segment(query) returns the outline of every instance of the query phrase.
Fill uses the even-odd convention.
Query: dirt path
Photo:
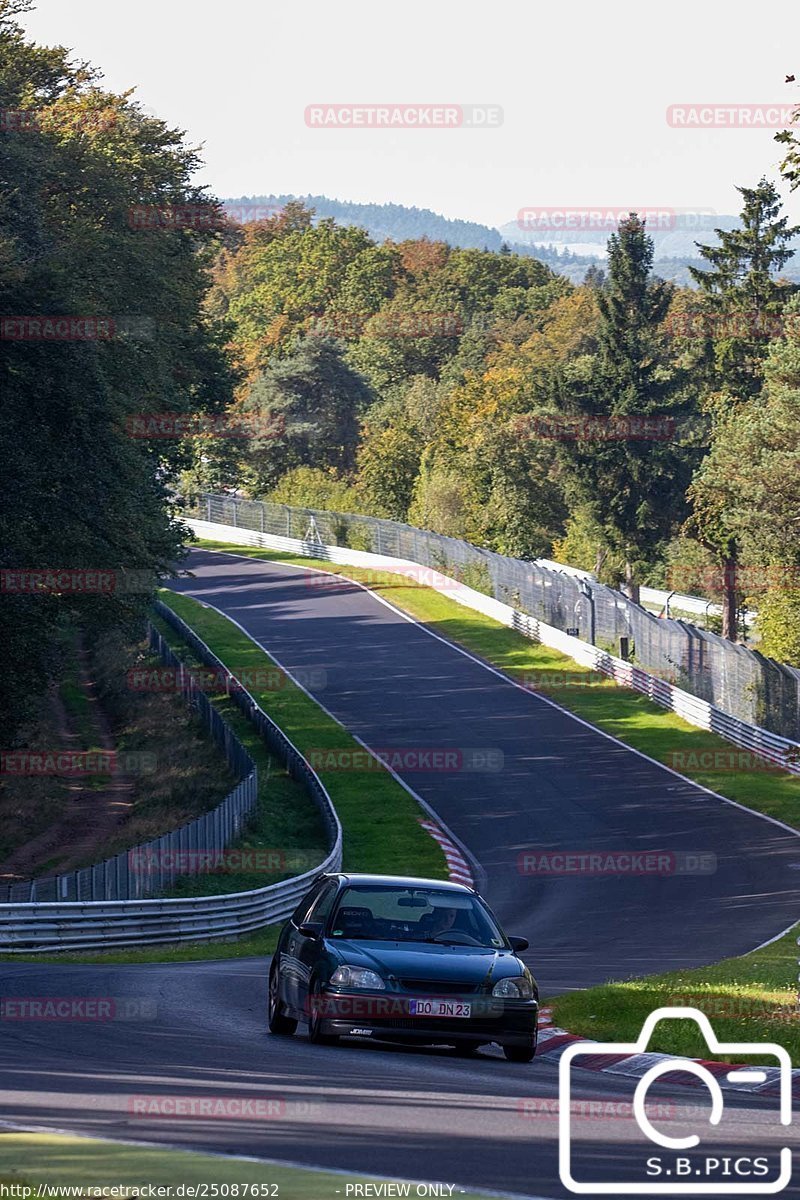
[[[66,791],[66,801],[61,816],[44,831],[18,847],[0,863],[0,885],[28,880],[44,869],[47,874],[63,873],[98,858],[120,824],[125,820],[131,809],[133,785],[130,780],[118,774],[104,788],[91,788],[79,777],[53,777],[53,785]],[[94,742],[92,748],[81,745],[81,737],[55,686],[51,689],[50,700],[57,724],[60,748],[78,750],[93,749],[115,750],[113,734],[98,698],[95,685],[90,674],[86,647],[80,644],[78,662],[80,683],[88,702]]]

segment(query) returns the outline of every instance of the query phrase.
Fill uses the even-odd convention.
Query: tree
[[[558,440],[566,478],[567,498],[601,528],[606,544],[625,558],[626,591],[638,601],[637,571],[652,558],[684,513],[686,489],[697,452],[682,434],[681,425],[693,410],[693,396],[684,375],[670,360],[662,327],[672,294],[672,286],[650,276],[654,249],[643,222],[632,213],[609,239],[608,278],[603,288],[593,290],[599,313],[598,352],[574,360],[558,373],[551,393],[556,422],[549,434]]]
[[[437,384],[425,376],[415,376],[403,393],[373,406],[366,415],[362,428],[358,459],[358,488],[368,512],[401,521],[406,520],[420,466],[424,448],[433,436],[440,403]]]
[[[285,358],[275,360],[259,376],[238,410],[252,432],[242,457],[251,483],[257,495],[272,490],[286,472],[300,466],[329,468],[342,475],[355,469],[360,420],[375,397],[365,381],[345,363],[336,342],[328,338],[309,337],[303,340],[295,351]]]
[[[359,496],[355,489],[331,470],[306,466],[295,468],[283,475],[278,484],[268,495],[268,499],[273,502],[308,508],[326,509],[344,512],[360,512],[361,508]]]
[[[741,550],[749,567],[741,572],[737,564],[733,587],[748,593],[761,609],[761,596],[766,595],[766,630],[778,631],[784,619],[781,597],[788,597],[790,611],[795,604],[800,562],[800,316],[800,298],[795,298],[786,309],[785,336],[772,344],[765,366],[765,386],[762,394],[735,407],[718,421],[711,450],[692,483],[692,496],[701,522],[714,530],[714,543],[731,548],[730,561],[737,562],[733,550]],[[775,648],[767,638],[765,652],[771,653]]]
[[[711,269],[689,268],[707,308],[715,389],[727,391],[737,402],[759,393],[763,377],[763,363],[783,309],[796,286],[774,277],[795,253],[788,245],[800,231],[800,226],[789,228],[787,216],[779,217],[781,199],[774,184],[763,177],[755,188],[737,187],[744,201],[740,227],[733,230],[715,229],[719,245],[709,246],[695,243]]]
[[[776,187],[763,177],[755,189],[737,188],[744,200],[740,228],[730,231],[716,230],[720,245],[698,247],[712,270],[690,269],[701,290],[709,326],[703,356],[695,363],[705,381],[705,407],[712,421],[711,441],[726,440],[730,417],[738,407],[758,396],[763,385],[765,360],[773,338],[780,329],[781,315],[795,287],[773,277],[794,254],[787,244],[800,231],[799,227],[788,227],[788,218],[778,216],[781,204]],[[693,508],[684,530],[715,556],[720,568],[723,613],[722,632],[725,637],[736,638],[736,616],[742,593],[737,585],[739,544],[727,518],[731,498],[727,486],[708,486],[710,477],[721,483],[715,463],[703,468],[688,493]]]
[[[136,592],[119,587],[96,596],[56,587],[41,594],[5,594],[0,601],[0,630],[6,665],[0,696],[0,721],[10,744],[58,665],[58,627],[80,619],[97,633],[108,627],[139,629],[157,575],[171,573],[185,530],[169,516],[165,478],[183,456],[178,442],[130,436],[139,414],[196,411],[226,402],[227,375],[210,323],[200,310],[208,281],[208,246],[217,239],[219,205],[191,183],[200,163],[179,132],[146,115],[130,98],[103,91],[93,69],[71,63],[65,50],[30,44],[13,16],[29,7],[14,0],[0,0],[0,96],[4,113],[35,113],[26,131],[5,130],[0,138],[0,291],[4,316],[60,316],[68,320],[64,337],[10,336],[7,327],[0,342],[0,455],[6,468],[0,488],[0,551],[5,568],[101,568],[112,581],[138,579]],[[137,213],[156,222],[137,227]],[[188,224],[170,216],[181,212],[192,216]]]

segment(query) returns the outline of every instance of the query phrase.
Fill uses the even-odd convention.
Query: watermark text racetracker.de
[[[305,110],[305,125],[316,129],[417,130],[485,129],[498,128],[503,122],[503,108],[495,104],[450,103],[320,103],[308,105]]]
[[[616,233],[621,223],[634,214],[645,222],[649,231],[670,231],[680,227],[684,215],[674,208],[634,205],[625,206],[589,205],[585,206],[529,206],[521,208],[517,215],[517,225],[521,230],[531,232],[593,232]]]
[[[0,777],[37,777],[44,776],[73,777],[101,777],[121,775],[153,775],[157,769],[157,759],[154,753],[147,751],[128,751],[100,750],[82,751],[60,748],[45,749],[28,749],[0,750]]]
[[[240,412],[202,413],[161,412],[132,414],[125,418],[124,428],[127,436],[137,439],[180,439],[190,437],[210,437],[240,439],[275,439],[283,436],[286,428],[284,417],[280,415]]]
[[[33,996],[8,996],[0,999],[0,1021],[65,1022],[90,1022],[152,1020],[157,1016],[157,1002],[147,997],[131,996],[80,996],[37,995]]]
[[[711,773],[754,772],[778,773],[792,760],[770,759],[764,756],[770,752],[767,748],[760,754],[747,750],[731,748],[727,749],[687,751],[683,750],[666,751],[663,762],[678,773],[689,773],[703,771]]]
[[[106,132],[116,127],[119,122],[119,114],[109,110],[68,111],[57,108],[47,110],[17,109],[0,108],[0,133],[23,133],[34,132],[38,133],[56,130],[78,132]]]
[[[305,574],[304,579],[304,586],[310,590],[324,592],[342,590],[351,591],[360,584],[372,589],[387,585],[387,572],[372,568],[366,568],[361,570],[356,581],[345,575],[330,571],[321,571]],[[390,581],[393,586],[424,588],[433,588],[438,591],[459,590],[464,586],[457,578],[444,575],[434,568],[415,564],[410,564],[393,569],[390,574]]]
[[[783,129],[792,126],[798,110],[798,103],[708,103],[689,102],[669,105],[666,111],[667,124],[673,128],[688,129]]]
[[[128,1095],[126,1106],[128,1114],[135,1118],[157,1118],[176,1119],[198,1117],[208,1119],[261,1121],[266,1120],[316,1120],[324,1109],[325,1099],[319,1098],[297,1100],[271,1096],[263,1096],[219,1094],[155,1094]]]
[[[517,862],[518,873],[528,876],[627,876],[711,875],[717,871],[716,854],[705,851],[623,850],[559,850],[529,849],[519,854]]]
[[[173,1185],[148,1183],[63,1185],[43,1183],[32,1185],[0,1182],[0,1200],[174,1200],[241,1200],[280,1197],[280,1184],[264,1182],[252,1183],[182,1183]]]
[[[212,874],[247,873],[273,875],[287,873],[300,874],[311,869],[320,862],[319,851],[277,847],[251,847],[223,849],[205,848],[175,850],[138,847],[128,851],[128,869],[132,874],[147,876],[160,871],[182,874]]]
[[[155,588],[158,579],[153,571],[140,569],[79,567],[38,567],[34,568],[15,567],[0,569],[0,595],[63,595],[88,596],[151,593]]]
[[[136,692],[177,693],[182,691],[189,679],[202,691],[214,694],[229,694],[240,691],[257,692],[274,692],[286,690],[295,685],[312,690],[324,690],[327,685],[327,670],[321,667],[297,668],[291,677],[279,667],[235,667],[231,669],[200,666],[191,668],[164,666],[139,666],[129,670],[126,677],[128,689]]]
[[[417,746],[404,747],[396,746],[370,750],[355,748],[311,748],[305,753],[309,764],[317,771],[363,772],[388,768],[394,771],[445,773],[478,772],[490,773],[503,771],[504,755],[500,749],[492,747],[474,747],[468,748]]]

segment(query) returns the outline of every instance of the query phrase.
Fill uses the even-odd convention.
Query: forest
[[[633,212],[609,239],[607,266],[575,285],[536,259],[418,239],[377,244],[361,229],[321,219],[295,201],[266,220],[228,229],[213,267],[206,312],[224,331],[235,379],[232,411],[251,422],[248,439],[195,441],[192,464],[180,477],[185,493],[229,489],[245,496],[385,516],[465,539],[520,558],[550,557],[591,570],[635,597],[642,583],[724,599],[723,633],[734,638],[738,606],[758,607],[760,647],[773,657],[800,662],[797,510],[800,378],[797,287],[782,275],[798,231],[789,226],[774,182],[764,179],[740,188],[742,211],[736,228],[718,231],[718,244],[700,248],[702,268],[692,268],[693,286],[681,288],[656,276],[647,225]]]
[[[66,51],[29,43],[15,19],[26,0],[0,0],[0,163],[0,289],[5,317],[0,334],[1,450],[5,464],[0,529],[5,565],[0,629],[8,665],[0,715],[12,739],[58,667],[59,631],[78,615],[96,629],[139,628],[151,593],[145,585],[77,597],[56,586],[25,590],[24,571],[87,568],[153,581],[170,573],[185,537],[179,499],[209,490],[390,517],[524,558],[546,556],[589,569],[633,595],[644,582],[724,598],[724,635],[735,638],[737,606],[757,607],[759,647],[773,657],[800,664],[800,298],[784,273],[797,232],[783,214],[775,180],[742,184],[740,221],[704,250],[690,288],[676,286],[653,273],[653,240],[635,212],[609,237],[607,262],[573,283],[552,264],[510,250],[458,246],[420,236],[381,241],[293,200],[266,218],[242,224],[230,219],[217,199],[192,182],[200,159],[181,133],[145,112],[131,95],[107,92],[91,68],[71,61]],[[790,188],[800,179],[795,134],[785,132],[783,174]]]

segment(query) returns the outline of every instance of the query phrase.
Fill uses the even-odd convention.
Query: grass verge
[[[132,1188],[148,1184],[174,1188],[181,1184],[196,1185],[201,1184],[258,1185],[257,1195],[279,1196],[282,1200],[335,1200],[343,1194],[346,1182],[368,1182],[369,1176],[336,1174],[289,1166],[165,1148],[134,1146],[123,1143],[51,1134],[29,1133],[0,1133],[0,1184],[32,1190],[7,1193],[21,1200],[34,1200],[37,1186],[95,1188],[114,1184]],[[476,1200],[467,1193],[458,1190],[461,1200]]]
[[[769,946],[745,956],[725,960],[711,966],[656,975],[624,982],[613,982],[581,992],[569,993],[552,1001],[555,1023],[571,1032],[602,1041],[635,1041],[647,1016],[660,1006],[694,1007],[707,1014],[721,1042],[775,1042],[789,1050],[794,1066],[800,1066],[800,1010],[797,991],[797,938],[800,927],[795,929]],[[728,1059],[728,1055],[710,1055],[693,1022],[660,1022],[649,1048],[666,1053],[695,1057]]]
[[[714,734],[695,727],[631,689],[620,687],[557,651],[533,641],[486,616],[463,607],[445,595],[393,574],[227,543],[203,540],[196,543],[200,548],[217,549],[249,557],[313,567],[366,583],[371,589],[448,640],[457,643],[527,687],[543,693],[569,711],[700,784],[739,803],[796,827],[800,824],[800,777],[777,770]]]
[[[257,701],[302,752],[321,750],[353,752],[364,765],[362,770],[345,771],[320,769],[319,774],[334,803],[343,827],[343,860],[345,868],[381,873],[407,873],[410,862],[422,876],[448,878],[442,848],[420,827],[421,808],[376,759],[367,755],[345,730],[277,669],[272,659],[222,615],[189,597],[163,590],[161,598],[189,624],[218,657],[237,676],[246,671],[268,685],[249,689]],[[299,853],[307,870],[306,859],[318,851],[317,862],[324,856],[325,844],[316,810],[295,782],[278,768],[255,730],[231,701],[222,695],[212,699],[258,761],[264,777],[268,766],[271,773],[260,797],[256,822],[236,846],[286,854],[287,864]],[[162,961],[184,961],[269,954],[274,947],[278,931],[273,927],[234,943],[194,943],[95,953],[47,955],[0,955],[0,961],[143,963]],[[169,894],[202,894],[265,886],[277,877],[265,878],[264,873],[239,872],[183,879]],[[175,631],[164,623],[158,622],[171,644],[190,665],[198,665]],[[273,686],[277,675],[282,686]]]
[[[759,766],[756,756],[748,756],[718,736],[696,728],[631,689],[622,688],[554,650],[535,642],[487,617],[460,606],[448,597],[392,574],[204,539],[198,546],[263,559],[313,567],[358,580],[447,639],[457,643],[527,687],[540,691],[569,711],[700,784],[743,805],[797,827],[800,819],[800,778]],[[797,929],[765,949],[707,967],[609,984],[552,1000],[555,1022],[578,1034],[601,1040],[635,1040],[648,1013],[669,1003],[695,1007],[708,1014],[720,1038],[727,1041],[774,1041],[788,1048],[796,1065],[800,1065],[800,1009],[797,1005]],[[655,1049],[671,1053],[708,1056],[691,1022],[659,1025]]]
[[[328,852],[326,833],[320,812],[301,784],[290,776],[280,761],[269,750],[255,727],[225,693],[209,692],[209,699],[255,761],[259,772],[259,792],[256,810],[244,834],[230,846],[220,871],[183,876],[165,895],[184,896],[231,893],[263,887],[311,869],[324,860]],[[201,671],[203,666],[177,632],[166,622],[154,617],[153,622],[179,658],[193,671]]]
[[[111,964],[130,965],[170,962],[191,962],[265,956],[273,954],[281,927],[276,925],[267,927],[237,940],[179,942],[140,947],[118,948],[101,952],[81,951],[44,954],[0,954],[0,962],[78,964]]]
[[[367,755],[349,734],[288,678],[280,688],[251,688],[254,698],[303,753],[328,750],[352,753],[354,765],[363,762],[363,769],[331,770],[321,767],[318,772],[337,810],[343,829],[343,860],[345,868],[378,873],[407,873],[409,862],[423,875],[441,879],[447,876],[444,857],[440,848],[419,825],[418,818],[423,815],[419,805],[377,760]],[[235,673],[276,667],[272,659],[225,617],[188,596],[164,590],[161,598],[180,616],[185,619],[228,668]]]

